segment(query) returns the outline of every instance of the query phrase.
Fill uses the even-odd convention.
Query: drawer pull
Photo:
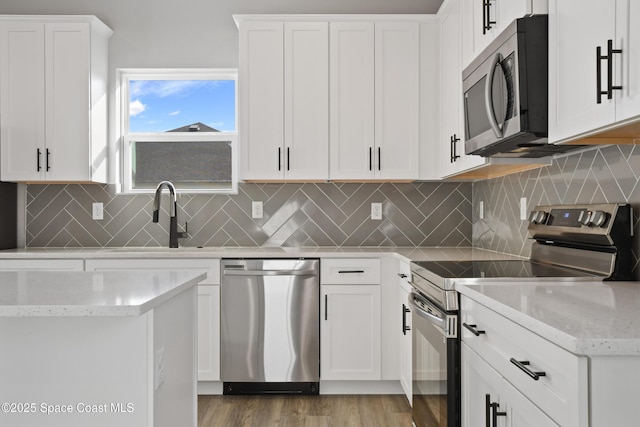
[[[486,332],[482,330],[478,330],[476,324],[471,324],[463,323],[463,326],[473,334],[476,336],[480,336],[481,334],[485,334]]]
[[[509,361],[525,373],[535,381],[539,380],[540,377],[545,376],[546,376],[546,373],[542,371],[543,372],[535,372],[526,367],[530,365],[530,361],[519,361],[512,357]]]
[[[364,272],[364,270],[339,270],[338,273],[341,274],[363,274]]]
[[[402,273],[398,273],[398,276],[403,279],[408,277],[407,275]]]

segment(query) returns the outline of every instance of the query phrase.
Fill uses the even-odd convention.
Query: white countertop
[[[17,272],[0,272],[0,317],[95,316],[138,316],[196,285],[206,277],[206,273],[197,273],[186,271],[154,272],[135,271],[119,272],[80,272],[21,271]]]
[[[481,260],[504,259],[522,259],[522,257],[470,247],[302,247],[296,248],[272,247],[183,247],[175,249],[163,247],[119,247],[117,248],[35,248],[0,250],[0,259],[60,259],[89,258],[94,259],[127,258],[224,258],[245,257],[249,258],[288,257],[364,257],[378,256],[382,254],[395,255],[410,261],[450,260]]]
[[[493,310],[574,354],[589,356],[640,356],[640,282],[549,282],[529,283],[523,282],[470,284],[458,283],[456,288],[460,293]]]

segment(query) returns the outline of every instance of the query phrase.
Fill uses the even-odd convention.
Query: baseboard
[[[392,381],[320,381],[320,394],[325,395],[344,395],[349,394],[368,395],[382,394],[405,394],[399,381],[390,380]],[[199,381],[197,385],[197,391],[198,395],[223,395],[223,383],[220,381]]]

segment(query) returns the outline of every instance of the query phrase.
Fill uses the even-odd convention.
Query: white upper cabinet
[[[546,14],[548,10],[548,0],[462,0],[462,19],[464,32],[463,53],[463,68],[467,66],[490,42],[516,19],[525,16],[535,14]]]
[[[328,22],[282,22],[241,20],[240,25],[240,96],[241,132],[240,136],[241,180],[326,180],[328,176]]]
[[[464,132],[462,98],[461,38],[460,7],[460,1],[453,0],[446,3],[440,11],[440,132],[436,150],[439,161],[438,165],[440,177],[445,177],[485,164],[485,158],[477,156],[464,154]]]
[[[417,22],[330,22],[330,180],[365,180],[372,179],[395,180],[410,180],[419,178],[419,68],[420,64],[419,35],[419,26]]]
[[[5,181],[107,182],[107,79],[108,39],[113,32],[94,17],[54,17],[50,18],[13,16],[2,15],[0,19],[0,119],[1,161],[0,178]]]
[[[637,119],[640,114],[640,56],[638,48],[640,44],[640,29],[634,24],[640,17],[640,4],[631,0],[605,0],[591,3],[587,6],[579,0],[550,0],[549,20],[549,142],[563,142],[623,124]],[[596,60],[599,50],[600,58]]]

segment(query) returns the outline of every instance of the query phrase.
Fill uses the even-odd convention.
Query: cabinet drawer
[[[333,259],[321,259],[321,277],[320,275],[321,284],[381,284],[381,264],[379,259],[370,259],[364,258],[348,259],[337,258]]]
[[[462,340],[498,371],[510,383],[560,425],[577,427],[588,425],[588,371],[587,358],[574,355],[510,320],[465,296],[461,296]],[[534,373],[545,372],[536,379],[525,372],[526,369]],[[474,334],[466,325],[471,326],[479,335]],[[513,362],[521,362],[520,368]]]

